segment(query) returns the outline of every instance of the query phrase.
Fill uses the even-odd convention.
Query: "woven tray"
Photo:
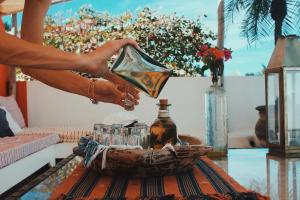
[[[102,154],[100,154],[91,162],[90,168],[100,173],[107,175],[115,175],[132,176],[143,177],[154,176],[171,175],[180,173],[188,171],[192,169],[194,165],[199,159],[200,156],[204,155],[212,150],[213,148],[201,145],[201,141],[195,138],[188,136],[178,136],[181,140],[189,143],[189,145],[179,146],[174,146],[175,152],[168,149],[160,150],[151,150],[153,149],[145,150],[136,149],[134,150],[123,150],[111,149],[107,152],[106,159],[106,164],[105,169],[102,169]],[[82,148],[75,147],[73,150],[75,154],[80,156],[85,157],[85,154]]]

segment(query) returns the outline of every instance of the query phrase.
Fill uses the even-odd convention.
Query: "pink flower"
[[[196,55],[196,56],[201,57],[203,56],[203,52],[199,51],[198,51]]]
[[[204,57],[208,56],[209,52],[208,53],[209,47],[207,44],[205,44],[201,46],[199,51],[198,51],[196,55],[199,57]]]
[[[210,47],[206,44],[205,44],[201,46],[200,51],[207,51],[209,48]]]
[[[226,61],[232,58],[231,53],[231,51],[230,50],[225,48],[224,50],[225,60]]]

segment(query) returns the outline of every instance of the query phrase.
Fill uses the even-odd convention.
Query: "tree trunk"
[[[218,48],[222,49],[224,46],[224,0],[218,0],[218,11],[217,9],[218,15],[218,37],[217,44]]]
[[[217,47],[221,49],[224,48],[224,16],[224,0],[218,0],[218,7],[217,11],[218,15],[218,30]],[[224,84],[224,79],[223,68],[221,73],[222,73],[220,77],[220,85],[223,86]]]
[[[282,28],[283,22],[287,14],[287,4],[286,0],[272,0],[271,5],[270,13],[272,18],[273,19],[275,23],[274,37],[275,45],[277,41],[280,35],[281,37],[282,33]]]
[[[8,84],[9,91],[9,95],[14,95],[16,98],[16,68],[14,67],[10,67],[9,72],[10,70],[9,75],[9,86]],[[18,37],[18,28],[17,23],[18,25],[17,18],[17,13],[12,15],[12,24],[13,32],[16,37]]]
[[[275,27],[274,34],[275,46],[277,42],[277,41],[280,35],[281,37],[282,33],[282,28],[283,20],[276,20],[275,23]]]

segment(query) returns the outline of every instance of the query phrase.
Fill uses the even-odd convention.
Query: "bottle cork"
[[[168,99],[161,99],[159,100],[160,104],[161,105],[168,105]]]
[[[168,99],[161,99],[160,98],[159,103],[160,108],[165,109],[169,106],[168,101]]]

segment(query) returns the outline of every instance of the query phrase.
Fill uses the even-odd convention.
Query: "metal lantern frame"
[[[276,198],[276,197],[282,200],[293,199],[297,199],[298,194],[299,196],[299,191],[296,190],[299,188],[300,181],[299,183],[300,178],[298,174],[300,167],[300,160],[296,158],[282,158],[275,156],[268,155],[266,158],[267,176],[267,194],[270,195],[270,198]],[[277,196],[271,196],[272,190],[278,191]]]
[[[265,90],[266,104],[267,136],[266,141],[269,148],[269,154],[272,155],[287,157],[300,157],[300,146],[293,146],[289,145],[288,141],[289,135],[288,127],[287,98],[287,89],[288,85],[287,80],[287,73],[293,71],[300,71],[300,61],[294,65],[289,66],[286,64],[290,64],[293,62],[286,63],[287,58],[285,57],[288,52],[290,48],[286,45],[284,40],[294,39],[297,38],[300,47],[300,43],[297,36],[290,36],[286,37],[281,37],[278,41],[270,61],[267,68],[265,72]],[[277,87],[279,100],[278,105],[279,106],[278,113],[276,113],[276,108],[274,108],[275,115],[277,115],[279,119],[278,119],[277,123],[279,126],[278,132],[278,136],[279,144],[270,142],[269,121],[269,111],[270,107],[269,103],[269,77],[273,74],[278,75],[278,83]],[[276,118],[275,121],[275,128],[276,126]],[[300,49],[299,50],[299,56],[300,54]]]

